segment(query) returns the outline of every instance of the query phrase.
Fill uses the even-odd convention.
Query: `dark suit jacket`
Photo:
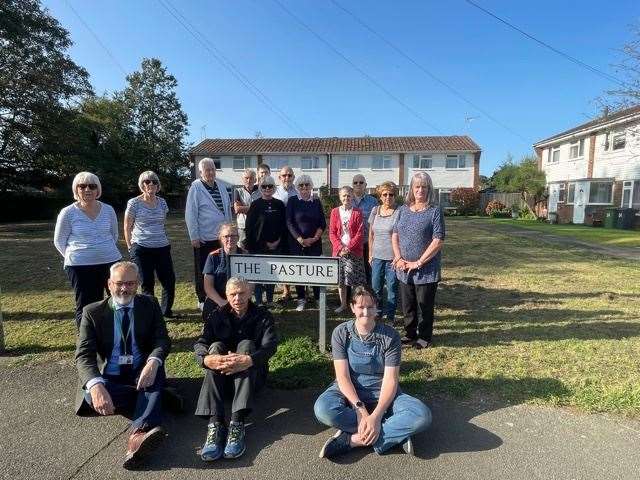
[[[77,342],[75,359],[79,377],[79,386],[76,398],[76,412],[78,414],[83,404],[84,394],[83,386],[90,380],[103,374],[106,364],[113,350],[114,327],[114,315],[107,299],[84,306]],[[139,294],[135,296],[133,313],[135,339],[138,347],[146,359],[150,356],[157,357],[164,361],[170,350],[171,344],[164,319],[157,301],[154,297]]]

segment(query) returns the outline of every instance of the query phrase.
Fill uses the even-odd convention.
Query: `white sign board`
[[[280,283],[293,285],[324,286],[339,284],[339,259],[334,257],[309,256],[260,255],[230,254],[230,276],[240,276],[253,283]]]

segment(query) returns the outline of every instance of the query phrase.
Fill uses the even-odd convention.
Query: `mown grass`
[[[522,220],[490,218],[482,218],[487,222],[499,225],[510,225],[549,234],[572,238],[581,241],[608,246],[627,247],[640,247],[640,230],[626,230],[568,224],[549,224],[533,220]]]
[[[480,394],[508,403],[535,403],[574,407],[586,411],[613,412],[640,418],[640,271],[639,264],[596,256],[577,250],[541,243],[501,231],[489,232],[461,219],[448,219],[443,281],[438,291],[435,347],[425,351],[408,350],[404,353],[401,380],[404,390],[428,397],[443,394],[461,399]],[[61,267],[61,260],[51,244],[53,226],[49,223],[0,225],[0,274],[8,353],[16,362],[36,364],[52,360],[72,360],[75,336],[72,318],[73,298]],[[279,388],[322,387],[332,379],[330,358],[317,351],[317,309],[300,313],[276,308],[275,315],[282,342],[271,363],[270,384]],[[169,227],[178,279],[176,309],[186,317],[168,324],[175,348],[166,363],[171,376],[197,379],[202,375],[192,356],[192,345],[201,327],[191,283],[193,261],[181,218],[173,216]],[[343,319],[330,316],[328,332]]]

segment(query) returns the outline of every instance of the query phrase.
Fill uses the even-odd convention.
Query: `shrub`
[[[491,214],[496,211],[501,211],[506,210],[506,206],[502,202],[495,200],[491,200],[487,205],[485,209],[485,213],[490,216],[494,216]]]
[[[479,193],[473,188],[455,188],[450,193],[450,201],[453,206],[456,207],[457,212],[462,215],[467,215],[475,213],[478,209],[479,205],[480,197]]]

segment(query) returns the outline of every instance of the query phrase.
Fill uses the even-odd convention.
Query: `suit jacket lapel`
[[[144,310],[145,310],[143,302],[140,295],[136,295],[134,299],[133,313],[134,317],[134,329],[135,341],[139,350],[142,352],[144,351],[143,345],[147,333],[146,318]]]
[[[106,362],[110,358],[114,345],[114,312],[110,304],[111,300],[110,297],[105,300],[102,313],[100,320],[101,324],[99,328],[102,335],[102,342],[104,346],[104,357]]]

